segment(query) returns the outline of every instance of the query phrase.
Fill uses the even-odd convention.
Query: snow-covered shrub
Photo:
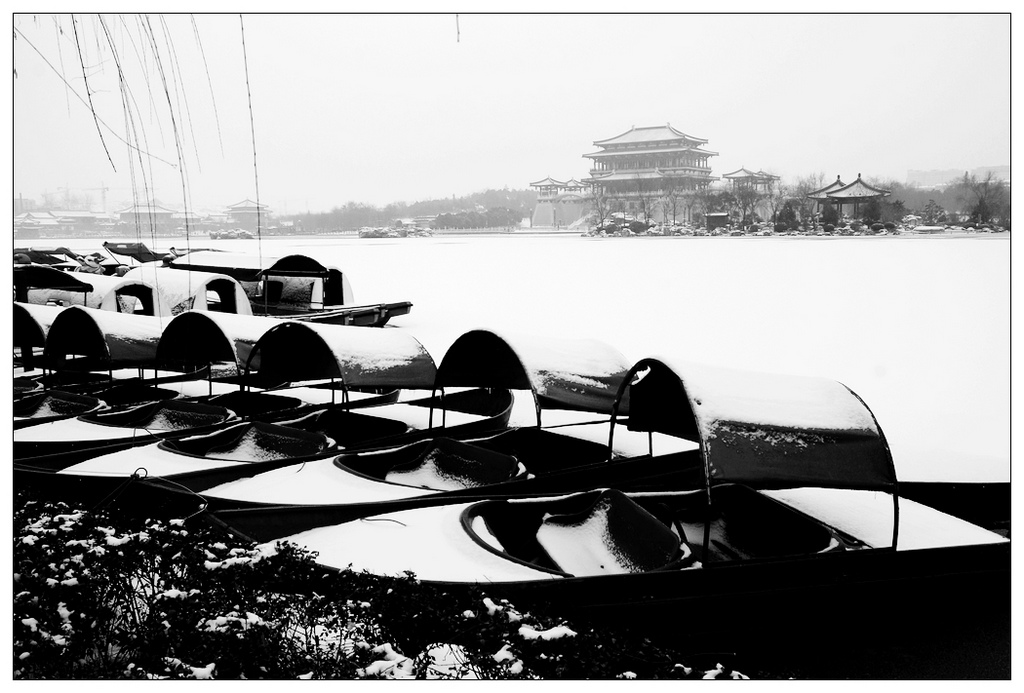
[[[290,544],[254,545],[233,539],[197,520],[142,519],[35,501],[20,495],[15,498],[13,634],[14,677],[20,679],[349,679],[372,678],[535,679],[699,678],[705,672],[681,664],[677,655],[640,638],[609,628],[578,625],[546,610],[529,613],[478,589],[450,591],[418,582],[414,576],[388,578],[350,571],[334,572],[315,565],[312,555]]]

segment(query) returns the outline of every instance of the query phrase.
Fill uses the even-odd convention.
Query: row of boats
[[[61,306],[15,301],[14,488],[87,504],[112,502],[148,513],[200,517],[239,537],[259,542],[286,540],[315,551],[322,567],[404,575],[454,588],[482,586],[522,603],[556,603],[569,610],[616,612],[671,628],[705,629],[739,615],[775,629],[805,628],[837,617],[830,605],[840,598],[842,616],[935,606],[953,594],[984,594],[1000,608],[1009,606],[1009,486],[901,482],[882,429],[865,402],[845,385],[826,379],[741,372],[653,357],[630,363],[615,349],[595,340],[556,340],[472,329],[455,340],[438,362],[406,331],[189,308],[168,319],[80,305]]]

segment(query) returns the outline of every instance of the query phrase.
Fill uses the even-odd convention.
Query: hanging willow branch
[[[77,28],[77,22],[74,15],[71,16],[75,43],[78,53],[81,66],[86,94],[100,140],[106,155],[114,171],[117,170],[112,159],[101,130],[97,114],[92,99],[92,94],[88,82],[88,78],[85,67],[85,62],[82,53]]]

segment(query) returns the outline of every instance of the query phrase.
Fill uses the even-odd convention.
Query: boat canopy
[[[208,311],[252,315],[252,310],[249,299],[241,285],[238,281],[224,274],[175,270],[154,265],[148,265],[133,268],[124,275],[124,279],[139,281],[153,287],[169,306],[172,315],[177,315],[189,310]]]
[[[73,273],[43,265],[23,265],[14,267],[13,280],[16,301],[29,302],[29,291],[41,289],[83,294],[77,297],[76,302],[85,302],[84,294],[93,291],[93,285],[81,279],[84,273]],[[33,303],[46,303],[37,300]]]
[[[65,309],[54,319],[46,338],[44,358],[48,366],[55,369],[93,370],[149,366],[153,364],[165,319],[157,317],[125,314],[111,311],[72,306]]]
[[[167,325],[159,341],[157,352],[157,361],[161,366],[188,371],[214,364],[227,364],[230,375],[238,375],[245,368],[254,345],[270,329],[281,324],[280,319],[217,312],[189,311],[175,316]]]
[[[51,306],[14,302],[13,319],[14,347],[21,348],[44,347],[46,336],[55,318],[65,308],[57,306]]]
[[[206,271],[226,274],[242,281],[258,281],[264,273],[286,276],[326,277],[329,269],[309,256],[296,254],[281,257],[275,256],[263,256],[256,254],[213,251],[194,251],[171,261],[170,266],[176,269],[186,269],[194,271]]]
[[[394,330],[288,321],[278,324],[262,336],[253,348],[248,364],[250,369],[258,362],[260,383],[273,384],[319,380],[340,379],[346,387],[393,387],[415,389],[430,389],[434,387],[437,368],[432,358],[420,342],[407,333]]]
[[[630,366],[625,357],[613,348],[599,341],[588,339],[559,339],[504,335],[486,330],[473,330],[462,335],[450,346],[438,368],[437,387],[496,387],[533,391],[539,422],[541,409],[565,409],[611,414],[620,384]],[[627,413],[626,405],[620,407],[620,413]]]
[[[172,260],[169,266],[175,269],[225,274],[241,282],[252,300],[262,303],[279,304],[293,304],[319,308],[337,305],[350,305],[354,300],[353,293],[346,276],[337,268],[325,266],[313,258],[305,255],[295,254],[279,257],[245,253],[235,253],[205,250],[197,250]],[[277,278],[275,285],[257,289],[253,284],[272,278]]]
[[[102,247],[111,254],[123,256],[131,258],[141,263],[147,263],[159,261],[161,258],[144,244],[140,242],[104,242]]]
[[[34,278],[41,278],[45,286],[29,286],[25,290],[25,302],[38,304],[57,303],[68,305],[79,305],[102,310],[151,316],[171,316],[171,308],[166,299],[153,285],[139,278],[130,278],[87,273],[71,273],[49,268],[37,268],[52,273],[69,275],[63,279],[36,274]],[[46,282],[54,286],[46,286]]]
[[[697,441],[701,445],[708,485],[724,482],[741,482],[760,488],[816,487],[891,490],[896,484],[896,472],[888,445],[873,415],[862,399],[840,382],[822,378],[763,374],[694,364],[670,365],[661,359],[647,358],[632,366],[619,391],[619,399],[629,394],[628,430],[657,432]]]

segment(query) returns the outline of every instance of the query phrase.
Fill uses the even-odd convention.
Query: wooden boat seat
[[[438,438],[424,448],[424,452],[414,461],[392,468],[383,478],[389,482],[441,491],[457,490],[491,485],[512,479],[519,472],[519,464],[515,457],[499,453],[477,446],[447,438]]]
[[[671,529],[620,491],[606,489],[588,508],[573,514],[545,515],[537,532],[537,541],[559,569],[571,575],[578,576],[647,572],[664,568],[680,559],[681,540]]]

